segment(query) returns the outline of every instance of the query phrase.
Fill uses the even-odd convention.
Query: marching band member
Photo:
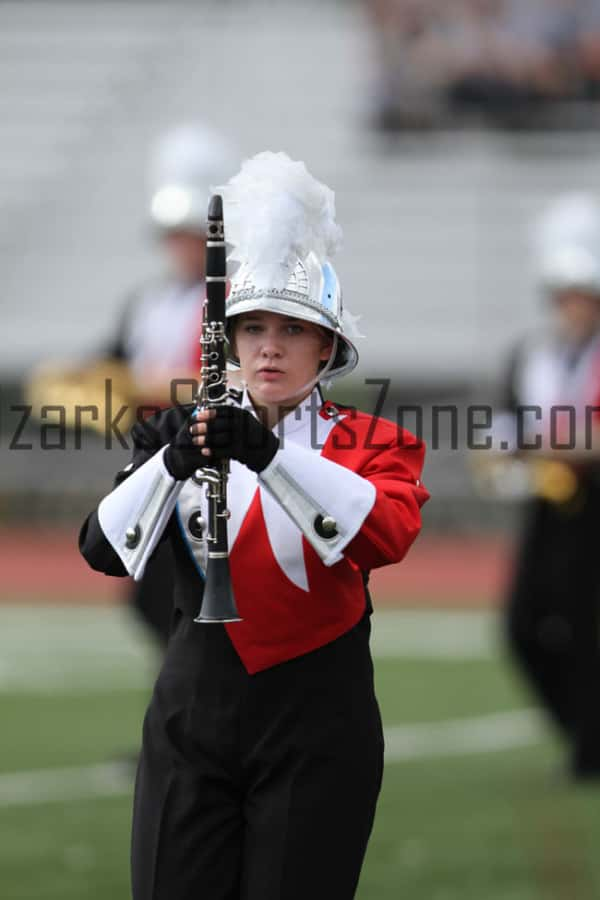
[[[358,362],[349,315],[343,312],[340,285],[330,260],[340,239],[331,191],[285,155],[265,152],[248,161],[223,190],[228,237],[239,265],[227,301],[227,328],[231,357],[240,368],[245,388],[214,409],[173,408],[134,428],[135,448],[131,464],[81,529],[80,549],[91,566],[112,575],[141,576],[159,541],[168,541],[174,553],[175,624],[145,721],[134,803],[132,866],[133,900],[186,900],[197,895],[218,900],[349,900],[354,896],[373,820],[382,777],[383,737],[369,648],[371,603],[367,586],[370,569],[402,560],[420,529],[420,508],[429,495],[420,481],[424,452],[422,443],[390,422],[323,400],[320,384],[351,372]],[[203,465],[230,460],[228,533],[232,585],[241,620],[205,625],[193,621],[200,607],[207,563],[207,499],[195,480]]]
[[[178,126],[162,135],[152,149],[147,174],[149,200],[147,215],[163,259],[163,273],[133,290],[124,306],[119,327],[106,352],[111,358],[124,360],[132,371],[137,385],[138,398],[142,401],[173,405],[170,390],[170,379],[197,377],[200,354],[198,340],[200,334],[205,285],[206,213],[211,185],[227,178],[236,170],[238,163],[233,149],[223,136],[205,124],[193,123]]]
[[[597,435],[597,415],[600,410],[600,206],[588,195],[564,195],[550,208],[538,226],[538,278],[553,307],[554,326],[521,342],[514,353],[506,379],[504,435],[530,473],[533,495],[528,502],[507,611],[507,630],[510,647],[535,692],[568,741],[571,755],[570,768],[574,777],[583,778],[600,775],[600,705],[597,698],[600,681],[600,571],[596,563],[595,548],[600,510],[600,468],[597,451],[585,450],[585,432],[590,439]],[[516,435],[516,419],[520,419],[521,438]]]

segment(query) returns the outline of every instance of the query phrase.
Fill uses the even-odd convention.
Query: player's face
[[[235,350],[240,363],[242,377],[254,402],[264,406],[281,405],[293,405],[301,400],[311,388],[321,362],[328,360],[332,347],[332,339],[324,329],[300,319],[264,311],[259,311],[240,315],[236,320],[234,334]]]
[[[202,234],[182,230],[166,232],[164,236],[164,245],[170,268],[175,277],[185,282],[193,282],[203,279],[205,271],[206,237]]]
[[[567,339],[578,342],[583,341],[594,334],[600,327],[600,298],[579,290],[566,290],[556,294],[555,301],[561,330]]]

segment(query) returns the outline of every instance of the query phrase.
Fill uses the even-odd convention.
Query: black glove
[[[195,421],[194,416],[189,416],[184,421],[182,426],[167,446],[164,456],[164,463],[171,476],[178,480],[184,480],[192,476],[197,469],[206,464],[209,458],[201,454],[202,447],[192,444],[193,437],[189,429]]]
[[[211,449],[210,457],[202,454],[202,447],[192,443],[192,436],[189,431],[190,426],[198,421],[193,416],[189,418],[169,445],[165,454],[165,465],[174,478],[181,480],[190,477],[196,469],[213,461],[228,458],[238,460],[257,473],[261,472],[272,460],[279,447],[279,439],[248,411],[232,405],[223,405],[215,408],[216,416],[205,421],[206,429],[204,447]]]
[[[216,406],[216,417],[208,419],[204,446],[211,450],[211,456],[207,459],[220,459],[229,458],[238,460],[256,473],[260,473],[272,460],[279,447],[279,439],[246,409],[230,405]]]

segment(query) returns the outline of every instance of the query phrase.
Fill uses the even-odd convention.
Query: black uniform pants
[[[582,486],[572,505],[561,507],[542,500],[533,501],[529,508],[527,521],[507,610],[507,629],[510,646],[543,704],[569,741],[571,749],[571,766],[575,775],[600,775],[600,567],[598,563],[597,537],[600,512],[600,485],[591,480]]]
[[[251,676],[246,673],[222,625],[198,625],[184,615],[176,626],[144,723],[143,744],[135,790],[132,850],[133,900],[307,900],[350,900],[354,896],[374,816],[383,768],[383,737],[379,708],[374,694],[368,617],[339,639],[311,653]]]
[[[148,562],[143,578],[138,582],[131,581],[128,587],[129,601],[136,614],[149,629],[162,648],[166,647],[169,639],[170,627],[173,611],[173,587],[175,562],[169,540],[159,544],[154,556]]]

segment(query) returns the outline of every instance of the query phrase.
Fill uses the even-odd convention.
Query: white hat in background
[[[184,230],[205,232],[207,208],[212,185],[228,179],[238,168],[240,159],[230,142],[217,131],[205,124],[189,123],[177,127],[164,134],[156,143],[152,151],[148,174],[150,201],[150,216],[153,223],[162,230]]]
[[[579,289],[600,295],[600,206],[592,195],[581,193],[569,193],[561,196],[550,206],[538,221],[535,230],[537,275],[543,287],[551,293],[571,289]]]

